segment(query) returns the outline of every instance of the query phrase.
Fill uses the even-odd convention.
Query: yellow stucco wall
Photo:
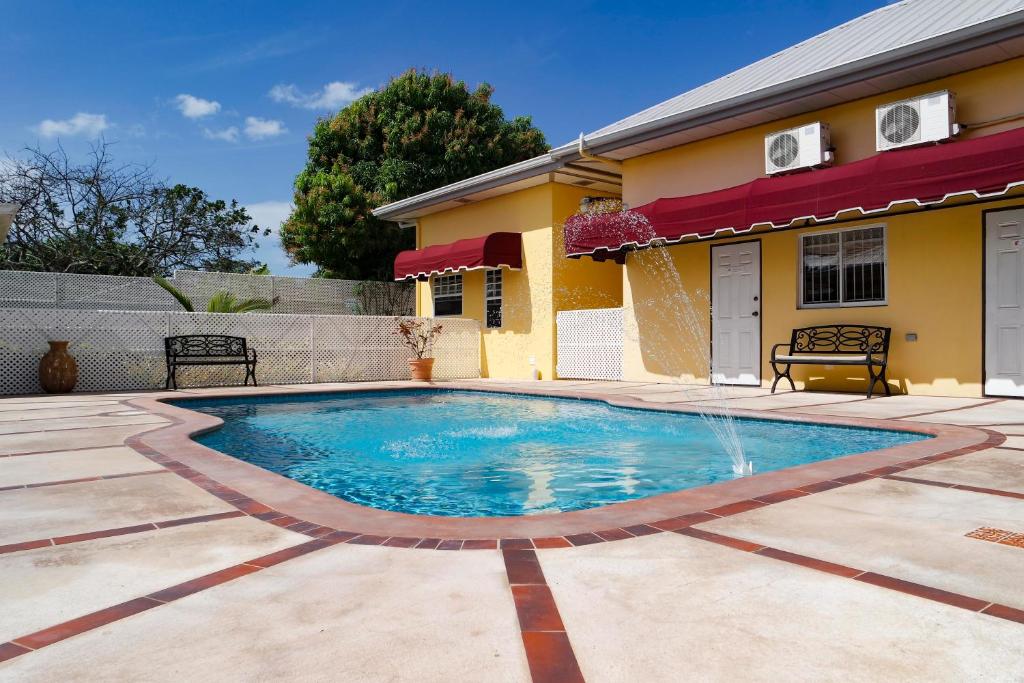
[[[793,327],[844,322],[886,326],[893,328],[889,373],[890,385],[895,392],[937,395],[980,396],[982,367],[982,209],[1022,206],[1024,198],[981,205],[969,205],[846,223],[832,229],[882,224],[887,226],[888,304],[883,306],[798,309],[798,235],[830,229],[826,226],[758,234],[718,241],[694,243],[634,253],[627,258],[624,299],[627,325],[625,379],[636,381],[707,381],[708,367],[710,255],[712,245],[759,238],[762,258],[762,380],[768,387],[773,373],[769,364],[771,345],[788,341]],[[865,368],[794,366],[792,374],[799,388],[864,392],[866,385]],[[695,306],[689,317],[680,311],[684,297]],[[908,332],[917,333],[917,342],[905,341]]]
[[[554,315],[557,310],[621,305],[622,278],[619,265],[584,263],[563,258],[561,230],[565,218],[576,211],[581,197],[600,193],[550,182],[542,185],[421,217],[417,226],[418,248],[501,231],[521,232],[523,241],[523,270],[503,272],[503,326],[499,329],[481,329],[481,372],[483,377],[528,378],[532,375],[531,357],[542,378],[552,379],[556,362]],[[484,271],[463,272],[463,317],[484,321]],[[418,315],[431,315],[433,311],[430,283],[418,283],[416,301]]]
[[[743,183],[764,175],[764,135],[819,120],[831,125],[831,140],[836,149],[836,163],[843,164],[875,155],[874,110],[878,105],[942,89],[951,90],[956,96],[958,121],[967,123],[984,121],[1024,112],[1024,57],[911,87],[876,95],[859,100],[653,153],[624,161],[623,171],[623,199],[631,208],[662,197],[681,196],[719,189]],[[1019,121],[964,132],[964,137],[987,134],[1022,125]]]
[[[762,379],[767,386],[773,374],[768,361],[772,344],[788,341],[793,327],[842,322],[882,325],[893,327],[889,377],[894,390],[919,394],[979,396],[982,376],[982,210],[1022,204],[1023,199],[987,204],[955,207],[804,229],[758,233],[722,241],[692,243],[630,254],[624,273],[623,292],[626,324],[625,379],[650,381],[685,380],[706,382],[708,376],[710,324],[710,245],[753,238],[762,240]],[[1024,59],[1018,59],[931,82],[625,161],[623,200],[634,207],[660,197],[682,196],[732,186],[763,176],[763,138],[767,133],[818,120],[829,122],[839,164],[875,155],[874,108],[883,103],[946,88],[957,94],[958,122],[979,122],[1024,111]],[[886,306],[798,309],[798,234],[874,224],[888,225],[888,302]],[[805,366],[792,369],[799,388],[863,391],[866,386],[866,369]],[[989,134],[1023,124],[1015,121],[965,132],[964,137]],[[687,316],[677,313],[683,298],[692,302],[694,311]],[[905,341],[907,332],[917,332],[917,342]]]

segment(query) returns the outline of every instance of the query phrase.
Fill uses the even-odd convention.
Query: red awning
[[[394,266],[395,280],[419,279],[423,280],[434,274],[439,274],[484,268],[506,267],[519,270],[522,266],[521,233],[497,232],[481,237],[459,240],[450,244],[429,246],[422,249],[403,251],[397,255]]]
[[[888,211],[898,204],[912,203],[920,206],[939,203],[955,196],[993,197],[1007,193],[1013,186],[1024,185],[1024,128],[1020,128],[983,137],[929,146],[884,152],[866,159],[822,170],[756,180],[736,187],[689,196],[661,199],[628,211],[608,214],[576,214],[565,223],[565,243],[567,256],[620,257],[625,248],[680,241],[688,237],[708,237],[727,230],[738,234],[759,226],[784,227],[802,220],[829,221],[850,210],[866,214]]]

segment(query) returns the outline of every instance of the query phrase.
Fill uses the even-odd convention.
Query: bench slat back
[[[842,324],[809,327],[794,329],[792,333],[791,344],[793,353],[837,353],[869,353],[886,354],[889,347],[891,328],[861,325]]]
[[[245,338],[225,335],[182,335],[165,338],[165,348],[168,356],[183,357],[230,357],[247,355],[247,346]]]

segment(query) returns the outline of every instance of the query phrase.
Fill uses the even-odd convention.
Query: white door
[[[1024,397],[1024,209],[986,213],[985,228],[986,269],[985,280],[985,393],[991,395]]]
[[[761,302],[760,241],[712,246],[712,383],[720,384],[760,385],[760,317]]]

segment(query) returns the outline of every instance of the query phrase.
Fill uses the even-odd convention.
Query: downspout
[[[622,169],[622,162],[618,160],[592,154],[585,150],[584,133],[581,132],[578,139],[578,154],[584,159],[606,164],[618,169]]]

